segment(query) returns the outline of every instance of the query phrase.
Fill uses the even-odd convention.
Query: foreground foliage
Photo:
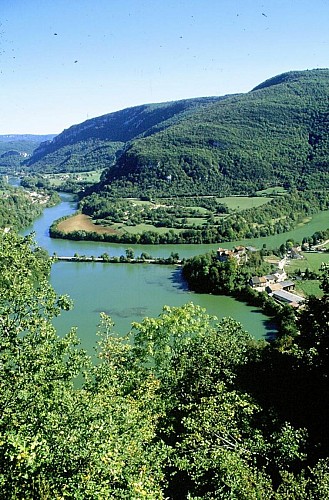
[[[329,490],[328,455],[325,426],[317,429],[320,418],[313,420],[314,386],[322,393],[316,411],[326,417],[327,337],[327,314],[306,332],[306,323],[314,309],[311,301],[300,320],[300,339],[288,347],[278,347],[254,340],[233,320],[228,318],[219,322],[191,303],[179,308],[166,307],[158,318],[146,318],[140,323],[135,323],[128,339],[115,337],[110,319],[102,314],[96,364],[79,347],[75,331],[59,338],[52,325],[53,316],[70,307],[69,297],[56,295],[47,281],[50,263],[30,239],[4,233],[0,238],[0,314],[0,490],[2,498],[145,499],[251,499],[255,498],[290,499],[327,499]],[[328,311],[327,273],[325,269],[323,283],[325,295],[315,306]],[[305,395],[302,384],[308,380],[308,387]]]
[[[1,238],[1,282],[0,407],[0,459],[1,463],[0,482],[1,497],[8,499],[25,498],[138,498],[145,493],[145,498],[162,498],[159,484],[162,474],[159,464],[163,461],[162,444],[153,443],[155,426],[160,412],[157,393],[158,381],[150,375],[138,379],[133,365],[128,359],[127,349],[104,335],[99,346],[100,363],[94,367],[79,346],[73,330],[60,339],[51,324],[52,317],[69,307],[68,297],[56,297],[45,276],[49,270],[49,262],[38,259],[38,249],[31,246],[30,238],[21,239],[5,234]]]

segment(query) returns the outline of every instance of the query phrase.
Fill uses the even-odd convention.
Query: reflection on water
[[[110,316],[115,324],[114,330],[120,334],[124,335],[128,333],[133,321],[140,321],[145,316],[156,317],[161,313],[164,305],[173,306],[180,306],[188,302],[193,302],[206,309],[208,313],[220,319],[225,316],[229,316],[240,322],[247,331],[257,338],[263,338],[275,330],[275,326],[269,322],[267,317],[255,308],[249,306],[230,297],[191,293],[186,288],[186,284],[180,280],[180,270],[170,266],[113,264],[93,263],[76,263],[58,262],[53,265],[51,276],[52,284],[58,293],[66,293],[70,295],[75,305],[73,311],[65,312],[59,317],[55,319],[54,323],[59,332],[67,332],[71,327],[76,326],[84,347],[91,349],[95,342],[95,333],[100,322],[100,313],[104,312]]]
[[[104,313],[109,316],[113,319],[118,318],[131,318],[133,322],[133,320],[138,317],[140,318],[144,318],[147,314],[148,308],[146,307],[129,307],[131,308],[117,309],[113,308],[106,311],[103,311],[95,309],[93,312],[100,314],[100,313]]]

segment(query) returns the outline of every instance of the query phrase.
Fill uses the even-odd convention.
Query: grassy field
[[[84,172],[65,173],[53,174],[44,174],[45,178],[50,182],[52,187],[57,187],[64,183],[68,181],[75,182],[81,182],[94,183],[99,182],[102,170],[94,170],[96,171]]]
[[[148,231],[151,231],[159,234],[163,234],[168,232],[171,228],[163,227],[156,227],[150,224],[138,224],[134,226],[125,226],[124,224],[120,223],[116,223],[111,226],[116,232],[120,232],[124,231],[131,234],[136,234]],[[182,231],[182,229],[172,229],[175,233],[178,233]]]
[[[303,273],[307,268],[311,271],[317,272],[320,268],[322,263],[329,263],[329,253],[320,252],[322,253],[302,252],[303,259],[290,260],[286,268],[287,273],[292,273],[300,269]]]
[[[300,270],[301,272],[305,272],[306,268],[313,272],[317,272],[320,270],[322,263],[329,263],[329,253],[311,253],[306,252],[302,253],[304,259],[289,260],[287,265],[285,266],[285,270],[289,276],[290,273],[291,275],[296,271]],[[314,295],[317,297],[321,297],[323,293],[319,286],[321,282],[318,280],[296,280],[295,283],[297,293],[304,296]]]
[[[267,188],[267,189],[259,191],[257,191],[257,195],[260,196],[276,196],[286,194],[286,189],[280,186],[276,186],[276,187]]]
[[[187,223],[188,224],[193,225],[193,224],[197,226],[200,225],[205,224],[207,221],[207,219],[203,217],[189,217],[186,219]]]
[[[196,210],[201,215],[209,213],[209,212],[206,208],[197,206],[193,207],[186,207],[189,208],[192,210]]]
[[[264,258],[265,261],[271,264],[275,264],[276,266],[280,261],[281,259],[282,258],[275,255],[269,255]]]
[[[155,206],[155,203],[154,203],[150,201],[141,200],[137,198],[128,198],[125,200],[132,202],[134,205],[139,206]]]
[[[235,196],[230,197],[218,198],[217,197],[217,201],[226,205],[230,211],[232,210],[241,211],[246,209],[255,208],[265,204],[269,202],[273,198],[267,197],[257,197]]]
[[[231,210],[235,210],[239,211],[260,206],[271,201],[272,198],[270,196],[264,197],[266,196],[247,197],[249,196],[228,196],[230,197],[216,198],[217,202],[224,204]],[[157,206],[154,202],[147,201],[143,201],[136,198],[127,198],[127,200],[132,202],[136,205],[149,205]],[[202,214],[208,213],[207,209],[201,206],[194,206],[186,207],[197,211]],[[163,203],[163,207],[164,206],[171,206],[170,199],[166,199]],[[177,198],[173,201],[177,204]],[[162,203],[159,202],[160,206]]]
[[[296,293],[305,297],[309,296],[310,295],[315,295],[316,297],[320,297],[323,295],[323,291],[320,289],[318,280],[303,280],[299,281],[295,281],[295,287]]]

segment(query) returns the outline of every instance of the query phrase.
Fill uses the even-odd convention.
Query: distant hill
[[[42,143],[34,152],[31,158],[26,161],[25,165],[35,172],[69,172],[89,170],[96,168],[105,168],[115,163],[127,144],[134,139],[151,135],[170,126],[190,111],[224,99],[226,97],[206,97],[156,104],[148,104],[125,109],[85,121],[81,124],[75,125],[64,131],[52,140]]]
[[[328,164],[329,152],[329,69],[317,69],[308,71],[295,71],[276,76],[262,83],[247,93],[219,98],[195,99],[170,103],[138,106],[90,120],[70,128],[48,143],[41,145],[27,162],[30,168],[38,170],[52,169],[56,171],[68,169],[87,170],[96,165],[106,167],[101,183],[94,189],[107,195],[167,194],[208,194],[251,193],[256,190],[278,185],[300,189],[329,186]]]
[[[57,135],[55,134],[40,135],[34,134],[6,134],[4,135],[0,135],[0,146],[2,142],[3,143],[13,143],[22,142],[35,143],[39,144],[43,141],[51,140]]]
[[[13,170],[20,169],[22,162],[33,153],[34,150],[39,146],[41,142],[51,140],[56,136],[53,134],[42,135],[24,134],[8,134],[6,135],[0,135],[0,173],[3,172],[7,173]]]

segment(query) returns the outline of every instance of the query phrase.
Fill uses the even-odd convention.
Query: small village
[[[277,268],[272,274],[261,276],[254,276],[250,279],[249,284],[255,291],[268,293],[275,300],[280,303],[288,304],[295,308],[300,308],[306,300],[292,291],[295,289],[295,282],[288,278],[284,268],[288,261],[288,259],[302,259],[299,247],[294,247],[276,264]],[[218,248],[217,252],[217,256],[220,261],[223,262],[230,258],[236,259],[239,265],[247,262],[249,253],[257,250],[252,247],[237,246],[230,250],[222,248]]]

